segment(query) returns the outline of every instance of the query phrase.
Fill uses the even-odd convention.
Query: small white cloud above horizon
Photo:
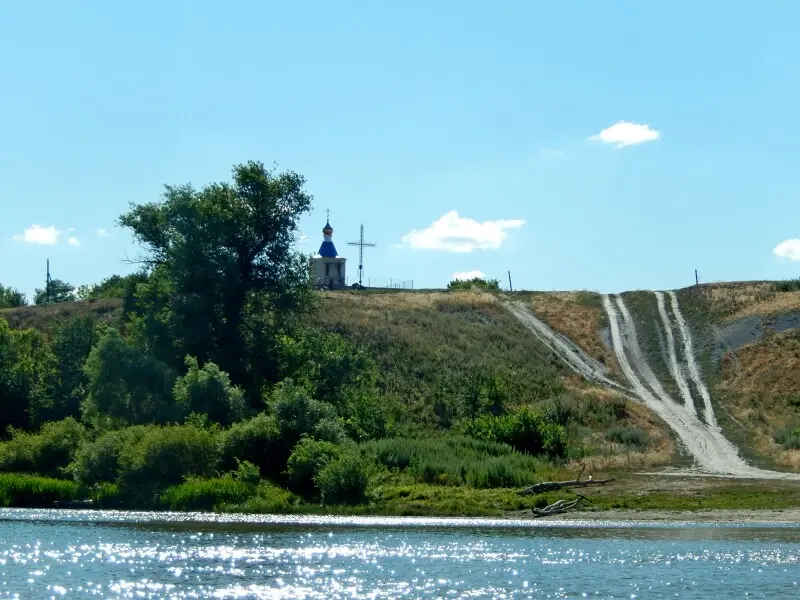
[[[107,228],[99,228],[96,230],[96,234],[100,237],[107,237],[111,234]]]
[[[782,258],[794,261],[800,261],[800,238],[794,238],[792,239],[788,239],[778,244],[773,250],[773,254],[780,258]]]
[[[77,237],[70,237],[68,240],[68,244],[73,246],[77,246],[81,245],[81,243]]]
[[[457,280],[466,281],[471,280],[477,278],[483,279],[486,277],[485,273],[479,270],[471,270],[473,271],[457,272],[452,274],[451,280]]]
[[[458,212],[453,210],[446,213],[427,228],[421,231],[413,230],[403,237],[403,242],[414,249],[423,249],[440,250],[459,253],[468,253],[474,250],[494,250],[499,249],[506,238],[510,229],[518,229],[524,225],[525,221],[521,219],[499,220],[479,222],[473,219],[460,217]]]
[[[56,229],[54,225],[47,227],[43,227],[37,224],[32,225],[21,234],[13,236],[13,240],[28,243],[46,245],[53,245],[57,244],[62,232]]]
[[[649,124],[640,124],[624,121],[619,121],[611,126],[588,138],[592,141],[599,141],[606,144],[612,144],[617,148],[634,145],[638,145],[646,142],[658,140],[661,134],[660,132],[651,128]]]

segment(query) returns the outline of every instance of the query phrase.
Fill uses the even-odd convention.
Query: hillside
[[[465,419],[463,403],[478,381],[493,381],[508,409],[532,406],[544,411],[567,411],[571,416],[569,435],[584,448],[584,455],[576,458],[597,470],[667,466],[685,468],[691,464],[691,452],[667,423],[672,417],[637,400],[620,365],[614,342],[603,297],[591,292],[520,293],[492,295],[478,292],[320,292],[312,323],[318,329],[335,332],[365,348],[380,367],[379,388],[398,435],[430,436]],[[683,353],[681,331],[666,295],[663,321],[657,295],[643,290],[620,295],[630,313],[641,358],[664,393],[696,420],[695,427],[720,426],[720,456],[736,451],[725,445],[730,439],[742,457],[757,467],[792,471],[800,466],[800,290],[770,282],[708,284],[677,291],[675,296],[691,336],[700,379],[693,380]],[[53,323],[77,314],[95,314],[109,323],[120,316],[121,302],[105,300],[8,310],[0,313],[15,328],[34,327],[47,330]],[[583,377],[531,330],[508,307],[513,302],[579,348],[600,374],[594,381]],[[703,402],[702,387],[707,388],[710,405]],[[671,362],[669,347],[675,348],[676,363]]]

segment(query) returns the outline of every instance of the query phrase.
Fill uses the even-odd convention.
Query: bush
[[[135,444],[124,446],[119,458],[120,470],[120,483],[123,491],[132,493],[148,501],[148,494],[171,485],[179,484],[188,476],[209,477],[214,475],[219,463],[219,452],[218,441],[214,433],[188,425],[178,426],[151,426],[146,428],[140,440]]]
[[[566,435],[563,427],[554,423],[550,422],[541,415],[525,408],[524,410],[500,416],[484,416],[466,424],[464,430],[466,435],[482,440],[503,443],[507,444],[520,451],[535,455],[545,455],[552,459],[563,458],[567,451],[567,444]]]
[[[647,432],[640,428],[623,426],[614,427],[606,431],[605,436],[606,440],[637,449],[643,450],[649,445],[650,441]]]
[[[120,469],[120,456],[126,447],[135,446],[140,440],[148,429],[148,426],[133,426],[119,430],[113,430],[102,434],[93,441],[84,441],[79,448],[69,469],[77,481],[88,486],[117,481]]]
[[[88,395],[82,406],[83,418],[94,421],[104,418],[127,424],[165,423],[178,420],[179,415],[172,397],[172,390],[178,375],[169,366],[126,342],[117,330],[109,328],[86,359],[85,370],[88,380]]]
[[[779,281],[774,283],[774,290],[778,292],[783,292],[796,291],[800,290],[800,278],[794,279]]]
[[[340,457],[342,453],[340,446],[326,441],[319,441],[304,437],[295,447],[288,460],[286,472],[290,489],[296,493],[308,496],[315,493],[315,479],[324,467],[330,462]]]
[[[32,475],[13,473],[15,474],[0,474],[0,506],[9,507],[42,508],[53,508],[55,501],[76,499],[80,487],[74,482]]]
[[[227,475],[226,477],[206,479],[191,477],[182,483],[168,488],[160,495],[159,502],[166,509],[177,511],[196,511],[200,510],[209,511],[214,510],[222,504],[241,503],[246,502],[254,493],[254,487]]]
[[[319,423],[325,419],[334,419],[338,416],[336,410],[332,405],[315,400],[309,396],[308,392],[302,387],[295,385],[292,380],[285,380],[277,385],[273,393],[271,401],[271,407],[274,411],[281,434],[292,445],[298,441],[303,434],[311,434]]]
[[[484,291],[499,292],[500,288],[499,280],[495,279],[488,280],[478,277],[476,277],[470,280],[464,280],[456,279],[448,283],[447,290],[453,291],[456,290],[469,290],[476,289]]]
[[[320,492],[322,504],[356,504],[365,501],[370,469],[370,464],[358,453],[354,451],[344,453],[338,458],[332,460],[325,465],[314,479]]]
[[[347,438],[347,434],[343,425],[341,419],[324,418],[318,423],[314,430],[314,437],[319,440],[326,441],[336,444],[344,442]]]
[[[467,485],[477,488],[506,487],[523,487],[538,481],[537,474],[546,464],[531,456],[518,452],[508,445],[458,436],[436,439],[417,439],[397,438],[381,440],[362,444],[363,451],[374,460],[390,469],[409,470],[420,482],[444,485]]]
[[[777,429],[774,435],[775,441],[786,449],[795,450],[800,449],[800,427],[793,428],[789,427]]]
[[[288,455],[288,450],[280,438],[280,432],[276,418],[262,413],[250,419],[235,424],[221,434],[221,466],[223,470],[232,470],[238,467],[238,460],[247,461],[258,467],[263,477],[278,477],[283,469]]]
[[[246,405],[244,394],[241,389],[231,384],[228,374],[223,371],[213,362],[207,362],[199,369],[197,358],[186,356],[185,361],[188,370],[186,374],[177,380],[173,389],[174,400],[185,414],[191,413],[206,414],[211,420],[226,426],[241,419],[245,415]]]
[[[65,467],[70,463],[84,436],[84,427],[71,417],[62,421],[45,423],[37,434],[13,429],[11,440],[0,443],[0,471],[9,472],[22,472],[42,474],[52,477],[63,476]]]

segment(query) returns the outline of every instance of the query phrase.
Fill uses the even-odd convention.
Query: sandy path
[[[531,310],[522,303],[516,302],[506,303],[506,308],[543,343],[577,373],[587,379],[592,380],[621,391],[630,392],[627,388],[611,380],[605,376],[605,368],[596,360],[585,353],[580,347],[565,336],[553,330],[546,324],[535,316]]]
[[[705,421],[711,427],[718,429],[718,427],[711,402],[710,395],[700,374],[699,368],[694,355],[691,334],[683,316],[678,303],[676,294],[670,290],[669,294],[673,312],[675,316],[684,345],[684,352],[690,377],[698,390],[703,400]]]
[[[688,383],[681,368],[678,363],[675,341],[671,323],[667,314],[663,292],[656,291],[654,293],[656,297],[660,317],[665,330],[670,369],[673,378],[676,382],[685,406],[687,412],[693,415],[697,413]]]
[[[639,398],[674,430],[686,449],[694,458],[703,472],[746,478],[769,479],[800,479],[800,474],[763,470],[748,465],[740,456],[736,448],[722,433],[718,428],[708,426],[695,415],[688,414],[681,405],[669,396],[655,377],[639,347],[635,324],[621,296],[616,297],[619,314],[608,296],[603,295],[603,304],[609,319],[614,350],[623,372]],[[654,393],[646,388],[640,377],[649,384]],[[629,361],[628,354],[632,355],[633,361]],[[620,322],[619,313],[623,316]]]

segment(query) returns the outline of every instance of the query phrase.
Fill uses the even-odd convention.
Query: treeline
[[[111,325],[85,315],[59,323],[52,331],[14,330],[0,317],[0,504],[46,504],[54,497],[92,497],[103,505],[183,509],[232,507],[239,510],[291,510],[298,502],[355,503],[365,500],[370,481],[389,471],[403,473],[417,482],[480,487],[528,485],[548,464],[581,454],[570,433],[570,407],[555,402],[547,411],[508,410],[510,399],[502,379],[491,373],[472,373],[460,390],[459,422],[443,425],[457,435],[440,439],[411,439],[401,411],[392,411],[381,392],[384,375],[368,352],[335,331],[324,331],[309,325],[315,302],[308,276],[307,259],[292,249],[299,218],[312,205],[300,174],[266,170],[260,162],[235,165],[231,182],[212,184],[198,190],[189,185],[166,187],[161,201],[131,206],[118,220],[142,245],[141,271],[125,277],[115,276],[77,291],[80,298],[123,298],[122,317]],[[72,295],[72,287],[61,282],[55,288]],[[2,298],[19,297],[3,287]]]

